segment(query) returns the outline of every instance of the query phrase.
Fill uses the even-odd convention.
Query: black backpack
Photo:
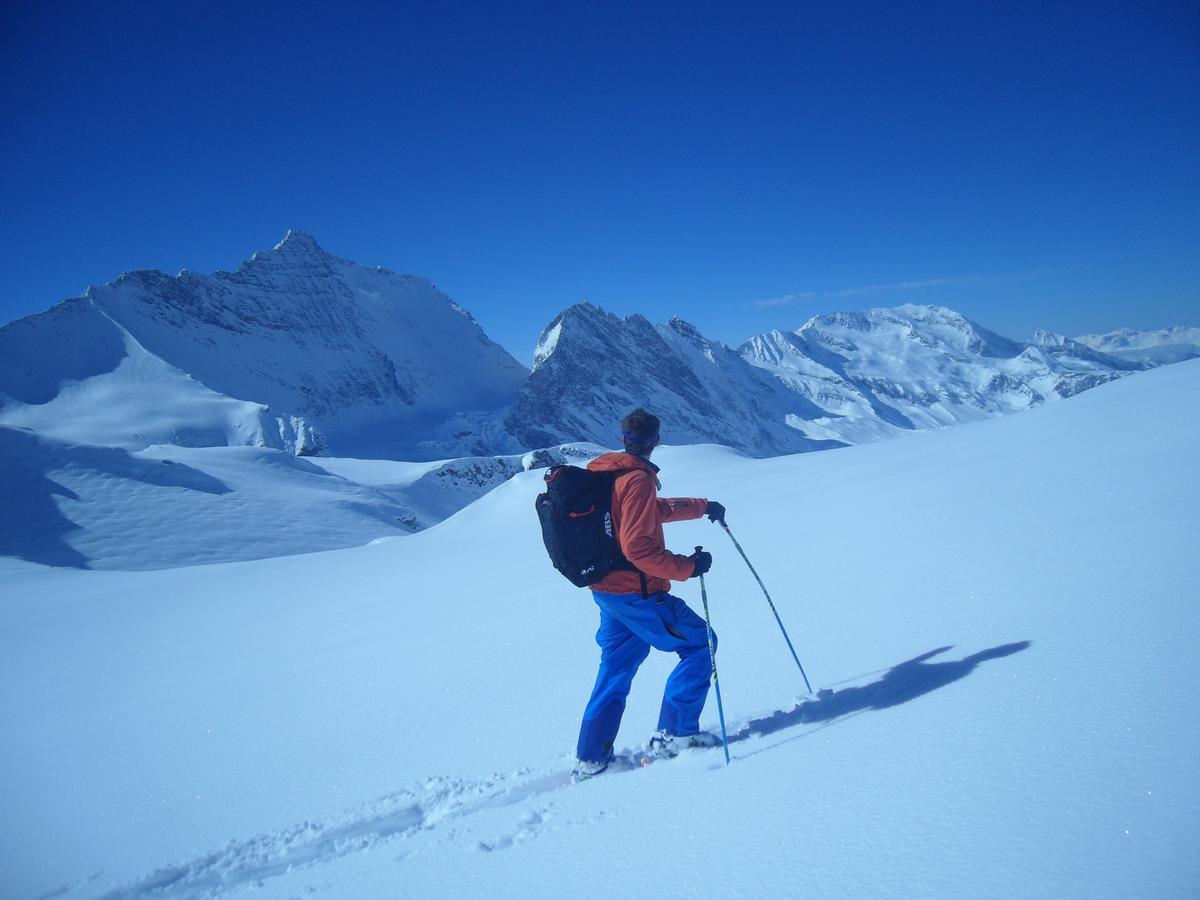
[[[544,478],[548,489],[537,497],[535,503],[546,548],[554,567],[579,588],[597,583],[612,571],[620,569],[638,571],[623,555],[616,541],[612,516],[613,485],[617,477],[629,471],[597,472],[569,465],[558,465],[549,469]]]

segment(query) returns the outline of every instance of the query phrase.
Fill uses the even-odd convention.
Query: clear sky
[[[914,302],[944,304],[1009,337],[1024,338],[1040,327],[1067,334],[1200,323],[1200,5],[1193,0],[1118,4],[844,3],[452,3],[105,3],[8,0],[0,6],[0,272],[0,322],[38,311],[131,268],[226,270],[298,227],[340,256],[428,278],[475,314],[489,334],[527,364],[538,333],[560,309],[581,299],[660,322],[678,314],[732,345],[769,328],[793,329],[818,312]]]

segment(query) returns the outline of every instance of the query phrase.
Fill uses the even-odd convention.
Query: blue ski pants
[[[581,760],[601,761],[610,759],[633,678],[651,648],[679,654],[679,661],[667,680],[657,727],[676,735],[689,735],[699,732],[699,719],[709,688],[712,663],[709,653],[705,621],[677,597],[663,591],[644,598],[639,594],[616,594],[593,591],[593,596],[600,610],[600,625],[595,638],[601,651],[599,671],[593,691],[584,713],[576,753]]]

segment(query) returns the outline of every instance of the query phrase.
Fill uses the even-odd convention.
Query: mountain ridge
[[[63,304],[88,304],[147,350],[221,396],[258,403],[279,420],[303,419],[315,431],[311,446],[332,445],[340,451],[368,455],[397,447],[410,452],[421,443],[463,432],[473,414],[491,412],[504,403],[528,370],[487,337],[474,319],[425,279],[361,266],[326,253],[309,234],[292,230],[273,250],[257,252],[234,271],[201,275],[185,270],[175,277],[156,270],[132,270]],[[27,343],[42,329],[40,345],[55,343],[54,309],[0,328],[0,350]],[[84,371],[61,365],[42,380],[63,382],[105,376],[121,365],[119,351]],[[21,373],[0,366],[0,393],[20,400]],[[470,455],[469,442],[459,441],[461,455]],[[472,358],[470,368],[457,363],[466,353]],[[146,445],[131,434],[127,443]]]
[[[1006,339],[946,307],[909,305],[813,315],[795,331],[771,330],[733,347],[711,340],[680,315],[657,325],[637,313],[620,318],[589,302],[567,306],[542,330],[529,370],[488,337],[470,312],[422,277],[364,266],[326,252],[311,234],[293,228],[270,250],[256,252],[231,272],[168,274],[152,269],[132,270],[47,310],[0,327],[0,424],[39,429],[60,439],[88,440],[90,434],[132,450],[163,442],[183,445],[252,444],[300,453],[422,460],[508,455],[578,441],[613,446],[619,417],[634,405],[654,409],[663,420],[665,442],[721,443],[756,457],[837,447],[1014,412],[1064,398],[1155,364],[1200,353],[1200,328],[1071,338],[1038,330],[1028,342]]]

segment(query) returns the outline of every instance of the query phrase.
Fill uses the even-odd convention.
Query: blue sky
[[[562,308],[581,299],[660,322],[678,314],[731,345],[772,327],[794,329],[815,313],[912,302],[945,304],[1012,338],[1041,327],[1065,333],[1200,323],[1200,10],[1194,2],[1010,6],[984,11],[984,4],[644,3],[201,4],[9,2],[0,13],[1,321],[32,313],[131,268],[224,270],[300,227],[337,255],[427,277],[474,313],[491,336],[527,363],[539,330]]]

